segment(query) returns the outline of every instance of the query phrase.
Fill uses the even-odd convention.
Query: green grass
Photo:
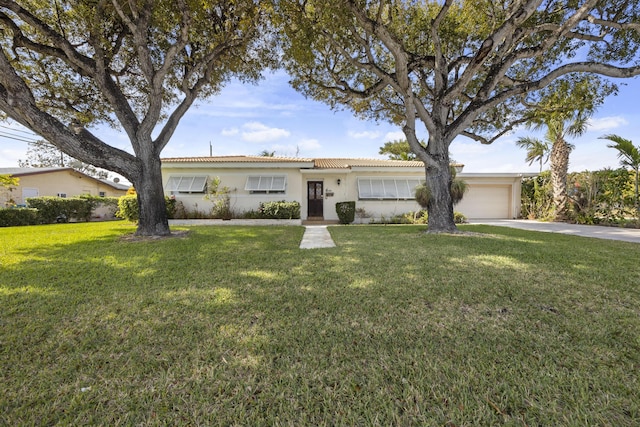
[[[187,237],[133,242],[121,238],[135,229],[120,222],[0,228],[0,425],[236,425],[240,426],[427,425],[455,426],[496,425],[589,425],[638,426],[640,422],[640,245],[474,225],[460,227],[483,235],[425,235],[421,226],[348,226],[329,228],[338,247],[329,249],[299,250],[303,227],[190,227]]]

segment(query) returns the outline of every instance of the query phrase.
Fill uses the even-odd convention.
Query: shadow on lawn
[[[564,403],[594,379],[558,365],[558,360],[590,366],[588,356],[597,356],[589,343],[598,342],[604,354],[624,339],[632,339],[638,324],[606,331],[621,335],[603,340],[600,331],[586,329],[605,314],[601,306],[623,298],[636,299],[628,282],[610,272],[592,271],[593,263],[608,263],[618,269],[632,268],[634,260],[608,258],[620,251],[618,242],[579,243],[579,238],[471,225],[468,230],[490,234],[479,236],[434,236],[421,234],[418,227],[330,227],[337,248],[298,250],[302,227],[193,227],[187,237],[148,242],[123,242],[111,232],[97,239],[35,249],[27,261],[3,269],[3,322],[12,333],[1,340],[12,351],[1,356],[8,391],[2,406],[8,407],[9,422],[28,407],[50,407],[40,422],[83,421],[72,414],[93,414],[100,422],[145,423],[152,414],[167,422],[234,424],[239,418],[252,425],[300,421],[304,415],[307,424],[367,424],[366,413],[373,408],[381,424],[407,424],[429,419],[434,422],[484,420],[486,424],[509,420],[553,421],[555,411],[573,411]],[[595,383],[626,402],[630,377],[618,372]],[[597,408],[599,396],[572,405]],[[588,335],[572,345],[555,337]],[[607,415],[621,416],[615,405],[601,405]],[[31,375],[32,391],[20,387],[20,379]],[[74,398],[82,387],[93,387],[84,400]]]

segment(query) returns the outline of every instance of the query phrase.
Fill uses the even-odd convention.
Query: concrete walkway
[[[316,225],[314,226],[305,226],[305,231],[300,246],[301,249],[330,248],[336,246],[328,230],[326,225]]]
[[[470,224],[481,224],[508,227],[534,231],[549,232],[604,239],[625,241],[636,243],[640,243],[640,229],[632,229],[624,228],[573,224],[552,222],[543,222],[532,220],[470,220]]]

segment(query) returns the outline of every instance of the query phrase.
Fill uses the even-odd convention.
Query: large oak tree
[[[250,81],[257,79],[271,52],[265,24],[265,3],[249,0],[28,0],[20,1],[0,0],[0,111],[42,136],[65,153],[84,162],[121,174],[133,183],[137,191],[140,213],[137,235],[165,235],[170,233],[165,210],[159,155],[171,138],[179,121],[197,99],[215,94],[232,77]],[[97,123],[107,123],[123,129],[131,143],[133,154],[116,148],[90,131]]]
[[[581,72],[623,78],[640,74],[637,51],[640,7],[639,1],[563,0],[516,0],[506,1],[472,0],[418,1],[398,0],[279,0],[278,24],[282,30],[287,69],[293,76],[293,86],[312,98],[323,101],[336,108],[348,107],[361,117],[385,120],[401,125],[413,152],[425,163],[426,181],[432,196],[428,207],[430,232],[456,232],[450,190],[449,145],[460,135],[488,144],[530,119],[531,109],[541,98],[540,91],[555,81]],[[418,122],[423,124],[429,136],[426,146],[421,145],[416,134]]]

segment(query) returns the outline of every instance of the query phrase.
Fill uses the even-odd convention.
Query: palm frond
[[[640,166],[640,150],[629,140],[614,134],[610,134],[599,138],[600,139],[605,139],[614,143],[612,144],[608,144],[607,147],[616,149],[618,152],[618,158],[620,161],[621,166],[636,169]]]

